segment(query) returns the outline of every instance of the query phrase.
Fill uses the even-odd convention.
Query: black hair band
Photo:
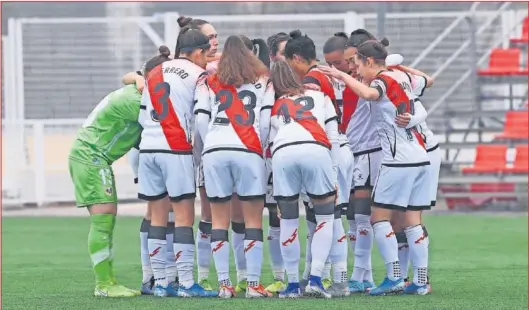
[[[211,47],[210,43],[206,43],[206,44],[199,45],[197,46],[181,47],[180,50],[182,52],[191,52],[197,49],[209,49]]]

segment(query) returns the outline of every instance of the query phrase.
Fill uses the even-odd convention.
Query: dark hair
[[[342,32],[337,32],[339,33],[335,33],[333,37],[329,38],[325,43],[323,47],[323,53],[326,54],[336,51],[344,51],[346,47],[346,45],[348,38],[346,34]]]
[[[239,86],[250,83],[254,83],[262,76],[268,74],[268,69],[247,47],[239,35],[233,35],[228,37],[224,45],[223,52],[218,64],[217,74],[220,82],[223,84]]]
[[[279,44],[282,42],[288,41],[291,37],[289,35],[283,32],[280,32],[276,34],[271,36],[267,39],[267,44],[270,51],[270,55],[275,56],[276,56],[279,51]]]
[[[375,36],[371,34],[371,33],[364,29],[357,29],[351,33],[347,42],[347,47],[357,47],[363,43],[369,40],[376,40]]]
[[[175,57],[177,57],[182,53],[186,54],[190,54],[193,50],[200,49],[205,50],[209,49],[211,45],[210,45],[208,37],[204,35],[201,31],[196,29],[192,29],[187,26],[182,28],[178,36],[176,45],[175,50]]]
[[[183,28],[187,26],[191,29],[200,29],[202,25],[208,24],[210,23],[206,21],[201,19],[195,19],[183,16],[180,16],[177,20],[178,23],[180,28]]]
[[[276,98],[285,95],[299,95],[303,93],[305,89],[297,74],[294,73],[289,65],[284,61],[279,61],[274,64],[271,70],[271,76],[270,78],[276,94]]]
[[[268,69],[270,66],[270,62],[268,46],[264,40],[259,38],[251,40],[247,37],[243,35],[240,35],[240,37],[248,49],[252,51],[263,63]]]
[[[285,57],[291,60],[295,54],[299,56],[308,62],[316,60],[316,49],[313,40],[306,35],[302,35],[301,30],[295,30],[289,33],[290,37],[285,46]]]
[[[389,41],[387,38],[383,38],[381,41],[369,40],[365,42],[358,46],[356,55],[361,58],[363,62],[367,62],[367,58],[373,58],[377,64],[385,64],[385,60],[388,55],[388,53],[385,47],[389,45]]]
[[[164,45],[163,45],[158,48],[160,54],[147,61],[143,69],[143,76],[146,77],[150,71],[159,65],[166,61],[170,60],[169,55],[170,57],[170,51],[168,47]]]

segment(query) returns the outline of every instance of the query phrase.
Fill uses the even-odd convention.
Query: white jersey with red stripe
[[[337,136],[328,136],[326,129],[326,124],[338,118],[333,103],[329,97],[318,91],[310,90],[306,90],[303,95],[291,96],[283,96],[277,99],[273,104],[271,115],[271,126],[269,139],[271,147],[272,154],[277,150],[285,146],[306,143],[318,144],[330,149],[338,138]]]
[[[416,126],[418,131],[422,134],[426,145],[426,150],[431,150],[439,145],[439,141],[437,137],[428,127],[426,121],[420,123]],[[427,82],[426,78],[422,76],[412,75],[410,74],[412,82],[412,89],[414,94],[418,97],[422,96],[426,88]],[[415,101],[415,105],[421,104],[423,103],[419,101]]]
[[[345,87],[345,82],[332,78],[331,77],[331,81],[333,86],[336,99],[336,102],[341,112],[342,119],[341,119],[339,123],[341,123],[344,121],[343,118],[344,113],[343,104],[343,92],[346,86]],[[341,146],[350,144],[349,143],[349,141],[345,133],[339,133],[339,135],[338,139]]]
[[[407,129],[398,127],[395,123],[395,116],[401,113],[408,113],[413,114],[415,96],[412,91],[412,84],[408,75],[400,71],[385,71],[381,73],[371,82],[370,87],[375,88],[379,94],[378,100],[372,101],[372,107],[371,111],[377,128],[382,148],[383,155],[382,164],[388,166],[417,166],[429,164],[429,159],[427,155],[425,145],[422,137],[415,128]]]
[[[257,153],[261,156],[263,156],[262,144],[260,140],[259,123],[260,112],[268,82],[268,77],[263,77],[253,84],[244,84],[239,87],[222,85],[218,80],[218,75],[212,75],[205,79],[200,81],[197,90],[197,102],[195,106],[195,113],[202,113],[210,115],[210,121],[204,143],[203,154],[216,150],[237,149]]]
[[[142,103],[145,107],[145,117],[140,118],[141,124],[144,129],[141,136],[140,150],[161,151],[170,151],[174,153],[192,153],[192,138],[194,119],[193,111],[196,85],[200,76],[205,76],[205,70],[187,59],[183,58],[178,58],[164,63],[151,70],[146,78],[146,84],[142,96]]]

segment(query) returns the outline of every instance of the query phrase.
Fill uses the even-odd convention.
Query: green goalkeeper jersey
[[[104,164],[99,162],[100,159],[105,160],[109,166],[128,152],[133,147],[138,144],[141,136],[142,128],[138,122],[142,94],[137,90],[135,85],[128,85],[107,95],[94,109],[87,118],[79,131],[75,142],[70,153],[70,157],[83,161],[95,164]]]

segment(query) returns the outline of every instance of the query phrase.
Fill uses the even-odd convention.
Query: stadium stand
[[[505,119],[505,123],[503,131],[501,134],[495,136],[495,139],[512,140],[529,140],[529,115],[528,111],[507,111]]]
[[[506,166],[506,159],[507,145],[479,145],[476,149],[476,155],[473,167],[462,168],[462,173],[498,173],[504,170]]]
[[[515,38],[511,38],[510,41],[513,44],[519,44],[517,43],[527,44],[528,41],[529,43],[529,18],[525,18],[523,22],[522,34],[521,37]]]

